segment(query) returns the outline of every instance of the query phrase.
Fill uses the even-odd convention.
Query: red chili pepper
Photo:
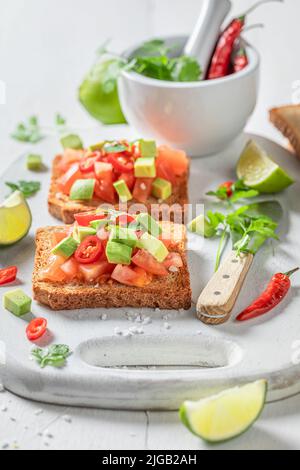
[[[34,341],[38,339],[44,335],[47,329],[47,320],[43,318],[36,318],[30,322],[26,329],[26,333],[27,337],[30,341]]]
[[[17,267],[13,266],[12,267],[8,267],[0,270],[0,285],[4,285],[12,282],[15,281],[17,274]]]
[[[119,173],[128,173],[132,172],[134,168],[134,164],[131,158],[125,156],[120,154],[116,154],[111,153],[113,154],[108,154],[106,158],[108,162],[112,164],[115,170]]]
[[[221,35],[218,41],[211,63],[208,73],[208,79],[214,79],[223,77],[229,74],[230,72],[231,57],[233,50],[235,42],[240,36],[243,29],[244,28],[247,15],[259,6],[265,3],[273,1],[282,1],[280,0],[261,0],[255,4],[245,13],[239,17],[234,19],[224,31]]]
[[[97,157],[93,156],[90,156],[80,162],[79,167],[80,171],[83,173],[90,173],[94,171],[94,167],[96,160],[97,162]]]
[[[266,290],[247,308],[237,317],[237,321],[246,321],[263,315],[274,309],[285,297],[289,291],[291,286],[290,278],[293,274],[299,270],[299,267],[293,270],[284,274],[282,273],[278,273],[273,276]]]
[[[235,73],[240,71],[244,69],[249,63],[247,53],[245,48],[243,47],[242,47],[236,51],[233,56],[233,70]]]
[[[75,253],[74,256],[77,261],[82,264],[90,264],[95,262],[99,260],[102,255],[104,250],[102,244],[100,240],[97,236],[89,236],[80,244]]]
[[[120,214],[116,219],[116,225],[119,225],[126,226],[135,221],[135,218],[128,214]]]
[[[233,195],[233,191],[232,188],[234,184],[234,181],[227,181],[229,182],[225,182],[219,186],[220,190],[221,188],[225,188],[226,189],[227,197],[229,198]]]

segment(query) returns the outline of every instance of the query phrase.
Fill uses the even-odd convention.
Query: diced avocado
[[[149,233],[155,237],[159,237],[159,236],[162,232],[162,230],[160,226],[154,218],[147,213],[141,213],[137,215],[136,220],[141,226],[144,229]]]
[[[62,256],[66,258],[68,258],[73,255],[77,248],[79,243],[71,236],[64,238],[61,242],[52,249],[53,254]]]
[[[74,134],[70,134],[61,138],[61,143],[64,149],[69,148],[76,150],[80,150],[84,148],[83,145],[82,141],[79,136]]]
[[[94,179],[82,179],[75,181],[75,182],[72,187],[70,193],[70,199],[73,200],[90,200],[92,199],[95,187],[96,180]]]
[[[132,248],[124,244],[115,242],[110,240],[107,244],[106,249],[106,254],[108,262],[115,264],[117,264],[130,265],[131,261],[132,252]]]
[[[138,177],[145,178],[155,178],[156,176],[156,171],[155,158],[146,158],[142,157],[137,159],[134,166],[135,176],[135,177],[140,178]]]
[[[80,226],[77,224],[75,224],[74,227],[72,235],[75,240],[79,243],[81,243],[86,237],[95,235],[96,233],[96,229],[92,227],[84,227]]]
[[[6,309],[15,315],[19,317],[25,315],[31,311],[31,305],[32,301],[31,298],[26,295],[21,289],[16,289],[18,290],[13,290],[8,292],[4,294],[3,299],[3,305],[5,309]]]
[[[157,154],[157,149],[156,142],[153,140],[142,140],[144,139],[140,140],[140,152],[142,157],[147,158],[155,158]]]
[[[107,219],[103,219],[99,220],[95,220],[90,222],[90,226],[97,231],[101,228],[104,227],[110,223],[111,222]]]
[[[147,233],[144,233],[140,239],[138,243],[138,246],[143,249],[144,249],[150,253],[157,261],[162,262],[163,262],[168,255],[169,253],[166,247],[162,241],[158,239]]]
[[[100,150],[102,150],[103,147],[105,143],[105,141],[102,141],[93,145],[89,146],[88,150],[92,151],[92,152]]]
[[[163,200],[164,200],[168,198],[172,195],[172,184],[168,181],[164,179],[160,178],[158,178],[153,182],[152,189],[152,195],[157,198]]]
[[[195,233],[206,238],[211,238],[215,235],[216,231],[215,230],[209,223],[204,215],[202,214],[197,217],[188,224],[188,230],[193,233]]]
[[[111,232],[110,236],[110,240],[123,244],[124,244],[130,247],[134,247],[137,245],[138,239],[136,234],[134,230],[125,227],[115,226],[111,226],[110,230]]]
[[[41,155],[31,154],[30,153],[27,157],[27,169],[31,171],[40,171],[42,168],[42,159]]]
[[[125,181],[123,180],[119,180],[114,183],[114,187],[116,190],[119,196],[120,201],[124,203],[132,199],[133,197]]]

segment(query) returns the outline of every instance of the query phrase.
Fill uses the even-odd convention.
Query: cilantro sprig
[[[39,348],[35,348],[31,351],[31,355],[34,357],[41,368],[45,368],[46,366],[50,366],[58,368],[65,366],[67,358],[70,356],[71,352],[69,346],[61,344],[55,344],[46,349]]]
[[[24,197],[27,198],[34,195],[35,194],[39,191],[41,187],[41,183],[36,181],[27,181],[21,180],[17,182],[19,183],[9,182],[5,182],[5,185],[11,189],[11,192],[19,191],[23,193]]]
[[[242,180],[237,180],[239,181],[233,182],[230,185],[225,183],[219,186],[216,191],[209,191],[206,195],[211,196],[217,197],[220,201],[228,201],[234,203],[240,200],[244,199],[248,199],[256,197],[259,195],[259,191],[253,189],[246,186]]]
[[[251,205],[241,207],[234,211],[227,214],[216,212],[208,211],[206,215],[206,224],[210,229],[211,237],[216,236],[220,238],[216,259],[215,270],[218,270],[223,250],[229,237],[231,236],[233,247],[239,257],[243,253],[249,253],[256,254],[262,245],[269,239],[279,240],[276,230],[279,225],[270,217],[261,213],[258,208],[258,204],[254,210]]]
[[[23,142],[36,143],[43,139],[44,136],[42,134],[38,118],[35,116],[31,116],[24,122],[20,122],[17,126],[15,130],[11,135],[13,139]]]

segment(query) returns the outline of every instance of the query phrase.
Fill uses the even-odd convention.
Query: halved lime
[[[257,190],[263,193],[275,193],[283,190],[295,182],[284,170],[269,157],[264,149],[257,145],[257,143],[252,140],[247,143],[247,144],[240,157],[236,170],[238,178],[242,180],[249,187]]]
[[[217,395],[203,399],[197,402],[185,401],[179,411],[181,420],[190,431],[207,442],[212,443],[217,443],[225,441],[238,436],[244,432],[256,421],[263,410],[266,398],[267,383],[264,379],[253,383],[227,390]]]
[[[0,205],[0,246],[9,246],[21,240],[25,236],[26,236],[31,226],[32,218],[30,209],[24,197],[20,191],[16,191],[6,199],[2,205]]]

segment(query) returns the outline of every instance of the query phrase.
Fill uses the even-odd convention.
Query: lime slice
[[[197,402],[192,402],[188,401],[184,402],[179,411],[181,420],[190,431],[204,440],[210,443],[216,443],[225,441],[235,437],[243,433],[256,421],[263,410],[266,398],[267,383],[264,379],[256,382],[243,386],[230,389],[211,397],[203,399]]]
[[[0,246],[9,246],[19,241],[26,236],[31,226],[32,218],[30,210],[28,205],[21,192],[16,191],[6,199],[4,203],[0,207]]]
[[[267,153],[252,140],[248,142],[248,143],[242,153],[236,168],[238,178],[242,180],[246,185],[263,193],[275,193],[283,190],[295,182],[294,180],[267,155]]]

